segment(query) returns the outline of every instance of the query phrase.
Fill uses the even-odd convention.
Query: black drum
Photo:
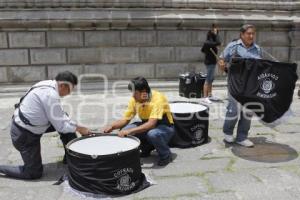
[[[209,111],[208,107],[197,103],[189,102],[177,101],[179,102],[170,102],[170,109],[173,116],[175,128],[175,133],[174,137],[170,140],[170,146],[175,147],[184,148],[196,146],[203,144],[208,142]]]
[[[190,72],[190,73],[181,74],[179,78],[179,95],[184,97],[191,98],[199,98],[203,97],[203,87],[206,79],[206,75],[201,73],[197,74],[197,73]]]
[[[67,159],[69,172],[68,177],[70,186],[79,191],[97,194],[104,193],[116,195],[123,194],[127,194],[131,193],[139,188],[145,179],[145,176],[141,172],[139,149],[140,141],[136,138],[131,136],[122,138],[115,135],[107,135],[98,134],[91,136],[85,136],[73,140],[67,144]]]

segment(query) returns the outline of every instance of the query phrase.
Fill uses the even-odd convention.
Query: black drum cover
[[[179,78],[179,95],[184,97],[191,98],[199,98],[203,97],[203,87],[206,79],[206,75],[201,73],[188,72],[190,73],[181,74]]]
[[[90,137],[101,137],[105,135],[98,134],[94,136],[86,136],[72,140],[67,146],[68,177],[69,183],[71,187],[79,191],[97,194],[103,194],[103,193],[115,195],[122,195],[129,194],[138,190],[145,180],[145,176],[141,171],[139,149],[134,149],[125,152],[100,156],[94,156],[83,154],[73,151],[68,148],[71,144],[79,140],[83,140]],[[135,140],[139,140],[136,137],[128,136]]]
[[[208,142],[209,112],[208,106],[207,108],[205,105],[206,109],[205,110],[197,112],[187,113],[172,113],[174,121],[175,131],[175,133],[169,144],[172,147],[185,148],[198,146],[202,144],[204,144]],[[188,102],[178,101],[176,102],[170,102],[173,103],[189,103],[193,104],[200,105],[200,104],[193,102]]]
[[[298,78],[296,71],[297,71],[297,64],[285,63],[259,59],[232,58],[232,63],[229,69],[228,80],[228,86],[230,94],[243,106],[251,110],[266,124],[271,123],[282,117],[289,109],[292,102],[296,82]],[[260,109],[263,108],[263,111]]]

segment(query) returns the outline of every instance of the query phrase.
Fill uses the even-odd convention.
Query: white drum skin
[[[107,136],[92,137],[76,141],[69,146],[69,149],[75,152],[87,155],[97,155],[101,156],[105,155],[109,155],[117,153],[125,152],[139,147],[139,142],[133,139],[124,137],[111,136],[107,135]]]
[[[171,113],[195,113],[203,111],[207,109],[208,108],[204,106],[199,104],[180,102],[176,103],[171,103],[169,104],[170,106]]]

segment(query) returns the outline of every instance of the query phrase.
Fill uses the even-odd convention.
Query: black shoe
[[[151,151],[141,151],[140,156],[140,157],[145,158],[145,157],[149,157],[151,153]]]
[[[171,155],[170,154],[167,158],[163,159],[159,159],[157,165],[160,166],[165,166],[168,165],[171,161],[172,163],[172,159],[173,160]]]
[[[149,157],[151,153],[155,148],[153,146],[149,145],[144,145],[140,148],[141,154],[140,152],[140,157]]]

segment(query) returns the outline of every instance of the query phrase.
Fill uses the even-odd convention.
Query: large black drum
[[[140,141],[136,138],[131,136],[122,138],[115,135],[107,135],[97,134],[92,136],[86,136],[72,140],[67,146],[67,159],[69,172],[68,177],[70,186],[79,191],[92,193],[96,194],[103,193],[118,195],[121,194],[127,194],[131,193],[139,188],[145,179],[145,176],[141,172],[139,149]]]
[[[175,130],[175,134],[173,138],[172,138],[170,142],[170,146],[184,148],[196,146],[203,144],[208,142],[208,137],[209,115],[209,111],[208,107],[197,103],[191,102],[187,102],[180,101],[176,102],[170,102],[170,109],[174,119]]]
[[[206,79],[206,75],[201,73],[196,74],[198,73],[188,72],[190,73],[180,74],[179,79],[179,95],[184,97],[191,98],[199,98],[203,97],[203,87]]]

